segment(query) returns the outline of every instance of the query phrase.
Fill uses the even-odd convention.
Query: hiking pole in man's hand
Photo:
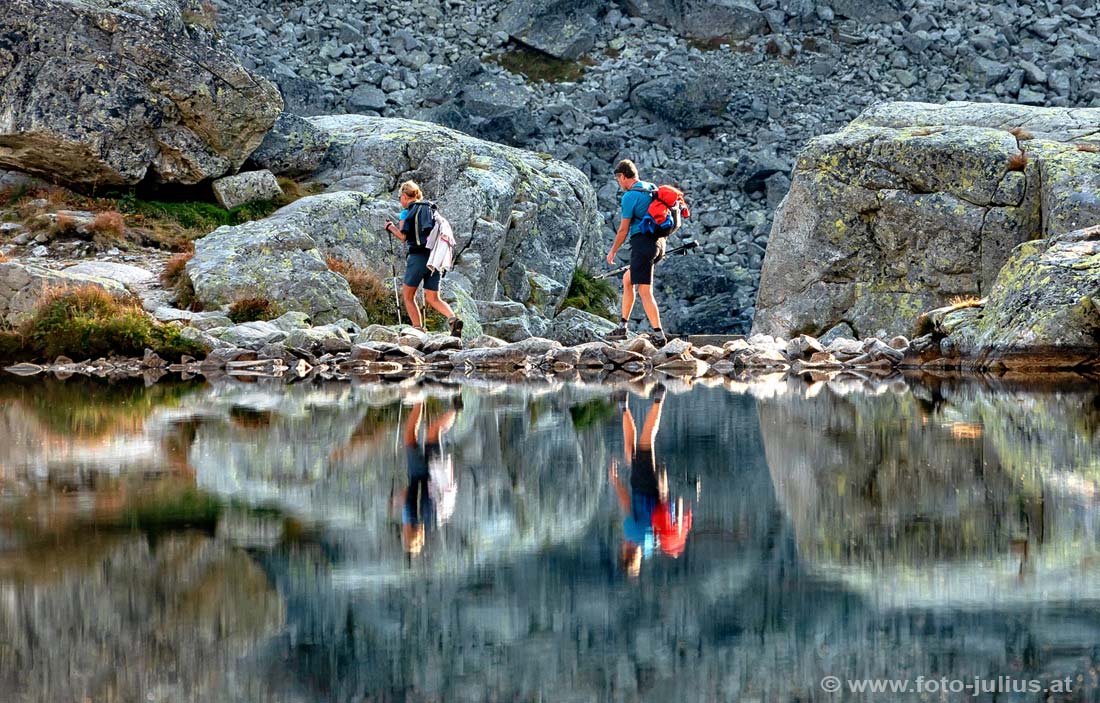
[[[694,241],[689,241],[672,249],[667,250],[662,258],[666,258],[671,255],[676,254],[685,255],[697,247],[698,243]],[[594,276],[595,279],[602,279],[614,277],[624,273],[630,268],[629,264],[610,271]]]

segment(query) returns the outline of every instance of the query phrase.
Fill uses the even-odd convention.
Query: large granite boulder
[[[317,223],[301,219],[293,209],[284,208],[265,220],[248,222],[237,226],[223,226],[196,242],[194,255],[185,268],[194,286],[196,299],[209,309],[228,304],[242,298],[264,298],[285,309],[306,312],[313,321],[321,324],[345,318],[364,323],[368,321],[362,305],[352,293],[346,279],[330,270],[316,240],[311,236]]]
[[[1072,367],[1100,362],[1100,227],[1094,227],[1019,245],[1000,273],[987,299],[973,306],[944,311],[942,315],[931,313],[925,317],[948,357],[967,367],[1023,369]]]
[[[276,86],[244,69],[233,54],[219,46],[205,30],[187,25],[178,2],[166,0],[119,3],[108,0],[7,0],[0,11],[0,99],[0,164],[77,186],[136,184],[144,179],[191,184],[236,170],[259,144],[283,108]]]
[[[422,85],[421,92],[429,106],[420,111],[417,116],[421,119],[446,126],[477,137],[522,148],[538,130],[538,124],[530,107],[533,96],[531,89],[518,78],[510,78],[505,74],[488,71],[482,63],[472,56],[460,61],[433,81],[429,81]]]
[[[599,26],[596,16],[600,4],[576,0],[514,0],[500,13],[499,27],[515,40],[559,59],[574,61],[593,49]]]
[[[1077,229],[1100,219],[1100,202],[1095,195],[1100,179],[1100,155],[1077,148],[1098,140],[1100,109],[1037,108],[1012,105],[888,103],[870,108],[841,132],[812,140],[797,161],[790,190],[776,214],[762,271],[753,331],[788,337],[801,333],[818,334],[843,321],[859,335],[908,334],[919,314],[957,297],[986,296],[1015,245]]]
[[[631,14],[643,17],[649,21],[668,26],[678,33],[702,39],[714,39],[719,37],[737,40],[764,33],[767,29],[766,17],[753,0],[626,0],[625,7]]]
[[[416,179],[452,225],[457,241],[455,272],[465,275],[472,287],[467,291],[475,300],[509,300],[522,303],[534,314],[550,318],[563,301],[578,262],[599,244],[595,194],[587,178],[575,168],[544,155],[482,141],[456,131],[417,121],[351,115],[311,118],[314,125],[330,133],[333,143],[314,179],[328,187],[330,193],[303,199],[288,207],[293,211],[310,210],[311,234],[322,248],[338,251],[340,256],[388,273],[390,247],[397,247],[398,267],[402,267],[400,245],[389,242],[382,229],[385,220],[396,218],[398,207],[394,189],[403,179]],[[356,199],[357,205],[327,217],[322,212],[339,199]]]

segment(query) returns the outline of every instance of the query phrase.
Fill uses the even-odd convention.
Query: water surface
[[[982,380],[809,382],[772,375],[746,382],[669,383],[656,421],[654,385],[404,383],[387,385],[259,382],[137,384],[9,378],[0,381],[0,646],[0,688],[6,701],[554,701],[1099,700],[1096,664],[1100,656],[1100,397],[1094,384],[1076,382],[1018,385]],[[1074,693],[874,695],[847,690],[848,679],[1071,680]],[[633,423],[632,464],[625,455],[623,404]],[[838,694],[821,689],[823,676],[845,681]],[[646,454],[647,418],[654,442]]]

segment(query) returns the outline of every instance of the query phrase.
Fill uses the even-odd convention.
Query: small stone
[[[232,209],[248,203],[266,200],[272,200],[282,195],[282,191],[274,174],[270,170],[265,170],[245,172],[215,180],[212,185],[215,196],[220,205],[226,209]]]

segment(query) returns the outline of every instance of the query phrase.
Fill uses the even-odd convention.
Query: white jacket
[[[431,251],[427,265],[428,271],[445,273],[452,269],[456,243],[451,226],[448,221],[437,212],[435,216],[435,224],[427,242],[427,246]]]

